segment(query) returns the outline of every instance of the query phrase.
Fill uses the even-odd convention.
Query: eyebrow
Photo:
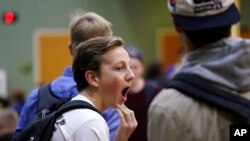
[[[114,65],[118,64],[127,65],[126,61],[122,60],[121,61],[117,61],[113,63]],[[129,61],[128,65],[130,66],[131,64]]]

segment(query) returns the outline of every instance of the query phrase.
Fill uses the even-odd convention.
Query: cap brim
[[[196,17],[184,16],[173,14],[172,15],[175,21],[179,26],[185,30],[197,30],[211,28],[219,27],[223,26],[227,26],[232,25],[236,23],[240,20],[240,14],[235,4],[233,4],[225,11],[216,15],[201,17]]]

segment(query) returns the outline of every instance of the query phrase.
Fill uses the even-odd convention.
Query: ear
[[[73,56],[73,48],[72,43],[71,41],[68,45],[69,53],[70,51],[71,56]]]
[[[95,72],[89,70],[85,72],[85,77],[89,85],[96,87],[100,86],[99,85],[99,79]]]

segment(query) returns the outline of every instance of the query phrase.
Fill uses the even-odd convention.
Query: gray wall
[[[242,27],[243,30],[248,30],[250,33],[250,11],[249,7],[250,5],[250,1],[248,0],[241,0],[241,14],[242,12],[241,19],[241,23],[240,23]]]
[[[86,11],[93,11],[103,16],[107,19],[112,22],[114,34],[123,37],[126,43],[137,45],[141,48],[145,56],[145,62],[155,58],[156,32],[159,28],[171,26],[170,17],[166,8],[166,0],[138,0],[134,1],[122,0],[39,0],[1,0],[0,5],[0,14],[7,10],[13,10],[17,12],[19,16],[19,18],[16,24],[10,26],[4,25],[2,21],[0,23],[0,68],[7,70],[8,89],[15,87],[23,87],[27,92],[36,86],[33,84],[33,70],[32,65],[33,53],[33,34],[36,29],[47,28],[68,28],[70,14],[77,8],[80,8]]]

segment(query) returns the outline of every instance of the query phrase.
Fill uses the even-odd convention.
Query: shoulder
[[[250,39],[244,38],[242,38],[242,40],[244,43],[245,44],[249,46],[250,46]]]
[[[200,101],[194,98],[190,97],[185,94],[178,91],[174,89],[164,89],[158,94],[150,106],[149,113],[149,117],[157,119],[160,116],[164,117],[163,121],[178,123],[182,123],[191,127],[193,122],[201,123],[197,125],[201,125],[202,121],[204,125],[214,120],[213,117],[222,117],[226,114],[228,118],[226,120],[230,119],[229,115],[224,112],[226,111],[222,111],[218,109],[213,105]]]
[[[250,46],[250,39],[243,38],[237,37],[229,37],[231,38],[227,38],[224,40],[226,44],[232,47],[240,47],[238,46],[242,47],[246,47],[249,48]]]
[[[55,95],[62,98],[74,97],[75,96],[79,93],[76,88],[76,84],[73,78],[74,77],[64,76],[60,76],[58,77],[54,80],[51,82],[51,86],[50,88],[54,95]]]
[[[168,89],[164,88],[166,89],[162,89],[159,93],[155,98],[153,102],[152,101],[152,105],[161,105],[163,107],[174,104],[175,103],[182,100],[188,100],[188,98],[183,94],[177,90],[175,89]],[[168,101],[167,103],[165,102]]]
[[[167,116],[170,118],[175,119],[177,115],[177,117],[186,117],[184,116],[189,113],[186,112],[197,112],[197,114],[200,110],[199,108],[203,107],[204,104],[200,103],[200,102],[195,100],[195,99],[189,97],[175,89],[163,89],[155,98],[151,104],[150,106],[149,113],[151,113],[155,115],[163,115]],[[170,116],[176,116],[174,117],[169,117]]]
[[[74,109],[76,110],[72,110],[63,114],[63,117],[71,122],[73,122],[79,120],[82,122],[80,123],[84,123],[89,121],[92,120],[103,122],[105,122],[105,121],[102,116],[98,113],[92,110],[88,109]]]
[[[95,141],[104,139],[104,140],[109,138],[108,131],[108,127],[105,121],[102,117],[101,115],[96,112],[89,109],[77,109],[64,113],[61,118],[57,120],[56,124],[57,129],[54,137],[52,138],[56,139],[56,136],[61,136],[60,134],[67,140],[74,138],[74,140],[91,140]]]
[[[32,104],[33,106],[36,105],[38,98],[38,92],[39,88],[35,88],[37,89],[33,89],[30,93],[25,103],[24,108],[24,109],[28,107],[31,108],[32,108]]]
[[[32,90],[29,94],[28,99],[36,99],[38,95],[39,88],[36,88]]]
[[[231,123],[232,118],[229,114],[224,111],[218,109],[212,105],[209,105],[205,103],[192,98],[174,89],[163,89],[157,96],[150,106],[148,115],[149,119],[148,122],[149,130],[149,138],[159,138],[156,135],[160,134],[159,137],[161,136],[170,138],[173,140],[180,140],[180,138],[190,138],[187,140],[196,140],[202,136],[202,140],[206,139],[210,135],[221,140],[220,137],[226,137],[228,128]],[[152,129],[157,129],[165,132],[156,132]],[[177,130],[180,132],[172,132]]]
[[[164,111],[166,111],[165,108],[166,109],[170,110],[170,108],[172,112],[173,108],[176,108],[176,103],[178,103],[183,100],[185,100],[185,96],[184,96],[178,91],[174,89],[162,89],[162,91],[161,91],[157,94],[155,98],[152,102],[150,106],[150,109],[156,109],[152,111],[159,112],[164,112],[160,109],[164,109]],[[178,104],[177,105],[178,107]],[[157,110],[158,109],[160,110]]]

